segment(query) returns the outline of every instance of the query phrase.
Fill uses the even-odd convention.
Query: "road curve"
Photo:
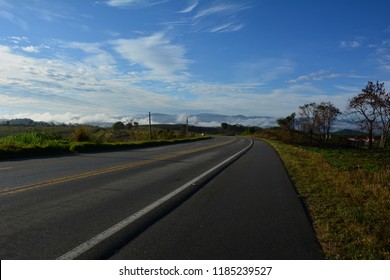
[[[195,194],[176,209],[150,227],[110,258],[113,259],[289,259],[323,259],[323,254],[313,229],[309,218],[278,156],[271,146],[264,142],[256,141],[254,147],[232,164]]]
[[[6,161],[0,162],[0,259],[55,259],[147,206],[218,164],[248,146],[248,139],[229,137],[215,137],[213,139],[167,146],[119,152],[88,154],[74,156]]]

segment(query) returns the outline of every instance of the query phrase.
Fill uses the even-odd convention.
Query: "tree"
[[[380,119],[382,132],[379,147],[383,149],[385,148],[387,141],[388,136],[390,129],[390,92],[385,92],[385,91],[384,87],[379,93],[379,99],[378,114]],[[382,86],[383,87],[383,83]]]
[[[126,127],[123,122],[119,121],[115,123],[114,123],[112,127],[113,130],[122,130],[126,128]]]
[[[227,123],[221,123],[221,126],[223,130],[227,130],[229,128],[229,124]]]
[[[294,113],[292,113],[292,114],[286,117],[287,118],[277,119],[276,121],[279,126],[283,129],[287,129],[289,132],[291,139],[292,142],[294,137],[295,123],[295,118],[296,114]]]
[[[365,88],[362,89],[360,93],[355,96],[349,101],[348,108],[354,113],[363,117],[359,120],[360,126],[368,131],[368,139],[369,143],[368,146],[370,150],[373,145],[373,132],[377,125],[377,121],[379,110],[380,102],[380,98],[379,96],[383,90],[383,83],[381,84],[378,82],[375,84],[369,81]]]
[[[315,120],[315,128],[319,131],[321,139],[326,142],[330,137],[330,130],[334,123],[337,118],[337,116],[341,114],[341,111],[330,102],[321,102],[320,104],[316,105],[315,106],[314,116]]]
[[[125,125],[126,129],[131,130],[133,127],[133,123],[131,122],[129,122]]]
[[[316,108],[316,103],[311,103],[309,104],[304,104],[303,106],[299,106],[299,113],[301,117],[300,122],[302,130],[309,135],[309,142],[312,143],[314,130],[316,125],[316,120],[315,116]]]

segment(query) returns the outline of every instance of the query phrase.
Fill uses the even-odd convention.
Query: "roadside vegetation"
[[[344,116],[348,116],[364,133],[349,131],[348,135],[334,134],[331,130],[336,118],[342,115],[341,111],[329,102],[305,104],[299,107],[298,114],[294,113],[277,121],[279,127],[258,132],[253,135],[270,143],[279,154],[295,186],[300,197],[309,210],[314,227],[327,259],[390,259],[390,149],[388,145],[390,122],[390,92],[385,92],[383,84],[369,82],[359,94],[351,98]]]
[[[326,258],[331,259],[390,259],[390,151],[383,152],[366,150],[358,151],[347,148],[312,148],[305,145],[294,145],[268,138],[267,141],[273,146],[280,156],[301,198],[308,207],[319,240],[323,248]],[[263,135],[259,134],[256,136],[265,139]]]
[[[15,126],[4,125],[0,126],[0,159],[19,157],[62,154],[80,152],[94,152],[137,148],[142,147],[171,144],[208,138],[201,134],[203,133],[188,132],[180,126],[162,128],[155,125],[151,131],[145,126],[123,126],[117,127],[118,124],[114,124],[112,128],[105,128],[90,126],[49,126],[45,127]]]

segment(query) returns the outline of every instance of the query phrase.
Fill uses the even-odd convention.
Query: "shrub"
[[[126,128],[125,124],[123,122],[119,121],[115,123],[114,123],[112,127],[113,130],[122,130]]]
[[[72,141],[77,142],[86,142],[90,141],[91,137],[91,132],[88,128],[84,126],[79,126],[81,127],[76,128],[72,135]]]

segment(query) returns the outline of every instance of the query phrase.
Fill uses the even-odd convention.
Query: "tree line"
[[[373,146],[374,130],[381,130],[379,146],[382,150],[386,147],[388,140],[390,128],[390,92],[385,91],[384,83],[374,82],[369,81],[365,87],[348,101],[347,110],[344,115],[349,117],[354,123],[358,124],[360,128],[368,133],[368,147],[370,150]],[[330,130],[339,116],[343,114],[340,109],[330,102],[322,102],[318,104],[314,103],[305,104],[299,107],[299,117],[298,119],[295,112],[286,117],[277,120],[277,124],[288,131],[292,140],[294,140],[294,133],[297,128],[305,134],[309,143],[312,143],[315,137],[322,143],[329,141],[330,137]]]

